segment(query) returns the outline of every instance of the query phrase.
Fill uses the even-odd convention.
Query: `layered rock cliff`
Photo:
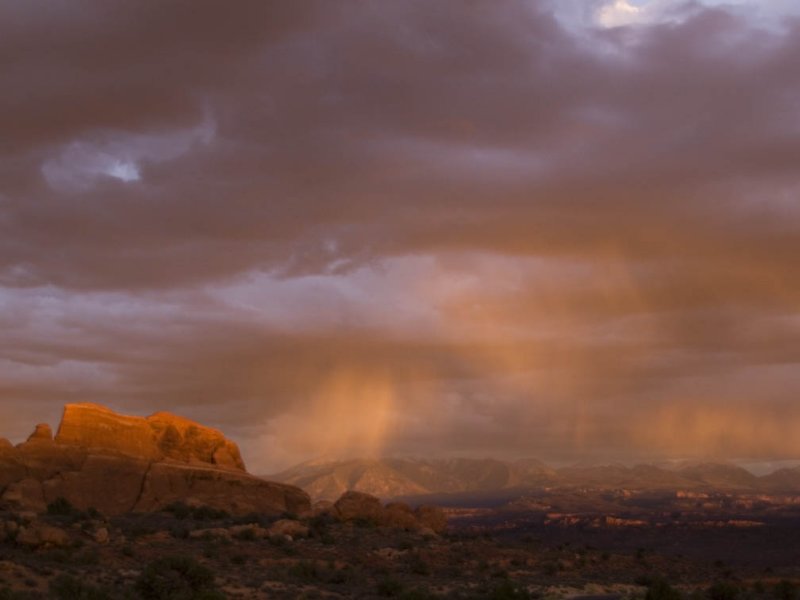
[[[146,418],[121,415],[103,406],[87,403],[66,405],[61,423],[55,438],[56,443],[116,452],[137,458],[151,460],[175,459],[184,462],[200,462],[246,471],[237,446],[217,430],[203,426],[184,418],[164,412],[156,413]]]
[[[226,510],[234,514],[258,513],[305,512],[310,506],[308,495],[297,487],[264,480],[247,473],[237,446],[218,431],[168,413],[157,413],[146,418],[121,415],[101,406],[92,404],[72,404],[65,407],[63,419],[54,438],[48,425],[40,424],[26,442],[18,445],[0,444],[0,504],[19,509],[42,511],[57,498],[64,497],[79,509],[95,508],[108,515],[157,510],[176,501],[205,505]]]

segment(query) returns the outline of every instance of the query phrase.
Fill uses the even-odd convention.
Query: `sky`
[[[42,420],[56,426],[65,402],[93,401],[132,415],[168,410],[218,428],[239,443],[250,470],[264,474],[317,456],[533,456],[550,461],[643,461],[682,458],[766,461],[800,459],[800,7],[796,0],[443,0],[242,2],[0,0],[0,435],[19,442]]]

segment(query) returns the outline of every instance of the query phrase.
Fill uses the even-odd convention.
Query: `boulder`
[[[411,508],[408,504],[400,502],[393,502],[386,505],[384,509],[380,524],[389,527],[397,529],[403,529],[411,531],[418,529],[420,525]]]
[[[18,531],[15,540],[17,544],[28,547],[38,547],[41,542],[35,530],[29,527],[21,527]]]
[[[384,508],[378,498],[362,492],[348,491],[337,500],[333,508],[333,515],[342,521],[370,521],[378,525],[423,533],[427,531],[432,534],[440,533],[446,529],[447,521],[444,511],[438,507],[425,505],[413,510],[407,503],[397,502],[388,503]]]
[[[47,525],[38,525],[35,529],[43,545],[64,546],[70,544],[70,539],[68,533],[64,530],[60,528]]]
[[[422,527],[426,527],[438,534],[443,532],[447,527],[447,518],[443,510],[439,507],[427,505],[424,505],[417,508],[415,515],[418,521]]]
[[[34,523],[26,527],[20,527],[15,539],[17,544],[33,548],[37,548],[41,546],[52,546],[61,547],[69,545],[70,541],[68,533],[64,530],[60,528],[38,523]]]
[[[371,521],[377,524],[381,521],[383,513],[383,508],[380,499],[374,496],[364,493],[350,490],[346,492],[335,502],[334,507],[336,515],[341,520],[345,522],[359,520]]]
[[[308,536],[309,532],[309,528],[300,522],[295,520],[285,519],[281,519],[272,524],[268,530],[268,537],[282,537],[289,536],[294,539]]]
[[[108,529],[105,527],[100,527],[94,531],[92,535],[92,539],[99,544],[105,544],[109,542],[110,537]]]

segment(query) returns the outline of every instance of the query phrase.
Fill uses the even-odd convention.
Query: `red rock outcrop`
[[[29,436],[27,440],[28,442],[39,441],[44,441],[49,442],[53,440],[53,435],[51,427],[47,424],[37,424],[33,433]]]
[[[419,523],[412,509],[408,504],[400,502],[393,502],[385,505],[381,521],[387,526],[397,529],[415,530],[419,528]]]
[[[97,404],[66,405],[62,422],[54,439],[48,426],[39,425],[26,442],[16,447],[0,445],[0,504],[19,509],[44,511],[49,503],[62,496],[79,509],[95,508],[108,515],[153,511],[177,501],[210,506],[236,514],[259,513],[305,512],[311,509],[308,494],[295,486],[268,481],[251,475],[246,472],[237,446],[218,431],[167,413],[158,413],[147,418],[123,416]]]
[[[393,502],[383,506],[379,498],[365,493],[350,490],[346,492],[334,503],[331,514],[340,520],[346,522],[354,522],[363,521],[386,527],[424,532],[440,533],[446,530],[447,524],[447,518],[442,509],[434,506],[421,506],[414,510],[407,504],[400,502]]]
[[[378,498],[368,494],[356,491],[346,491],[334,504],[335,513],[342,521],[363,520],[368,520],[376,523],[381,520],[383,509],[381,502]]]
[[[415,515],[419,522],[424,526],[437,533],[443,532],[447,526],[447,519],[443,510],[439,507],[428,505],[424,505],[417,508]]]
[[[55,440],[59,444],[109,450],[146,460],[160,460],[170,458],[184,462],[197,461],[245,471],[245,467],[237,446],[217,430],[200,425],[190,420],[164,412],[156,413],[146,418],[121,415],[96,404],[67,404]]]

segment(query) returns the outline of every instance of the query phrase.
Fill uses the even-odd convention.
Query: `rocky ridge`
[[[295,486],[268,481],[247,473],[237,446],[220,432],[181,417],[162,412],[146,417],[125,416],[95,404],[67,404],[56,436],[46,424],[38,425],[27,441],[14,447],[9,443],[0,443],[0,507],[41,512],[58,498],[64,498],[80,510],[93,508],[109,515],[157,510],[176,501],[199,504],[227,511],[232,514],[302,512],[311,508],[308,495]]]

